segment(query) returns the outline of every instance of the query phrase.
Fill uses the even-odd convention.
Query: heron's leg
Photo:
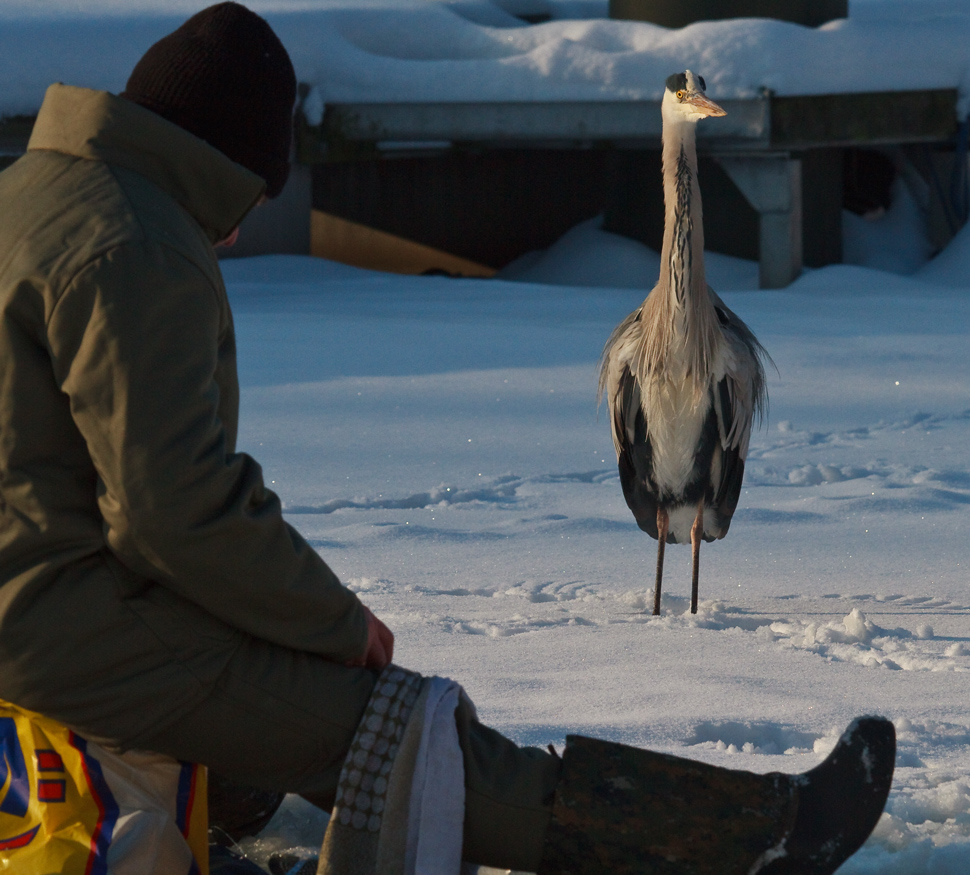
[[[669,520],[667,512],[663,507],[658,507],[657,516],[658,540],[658,545],[656,573],[654,606],[653,615],[660,615],[661,593],[665,546],[667,538],[669,524]]]
[[[698,506],[696,517],[691,529],[692,559],[692,569],[691,614],[697,614],[699,573],[699,560],[700,546],[703,534],[703,520],[705,503],[702,499]]]

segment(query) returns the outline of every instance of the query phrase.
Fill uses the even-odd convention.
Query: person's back
[[[197,452],[190,442],[212,440],[198,429],[217,431],[223,461],[233,448],[239,403],[231,315],[210,238],[230,230],[261,194],[261,181],[190,135],[135,104],[102,92],[57,85],[50,88],[26,154],[0,175],[0,321],[0,533],[0,695],[58,716],[50,694],[59,676],[69,681],[73,653],[92,670],[123,657],[128,645],[109,634],[129,608],[123,598],[164,574],[153,568],[172,548],[169,520],[185,520],[187,507],[166,509],[158,484],[172,480],[164,455]],[[199,406],[189,402],[193,388],[177,378],[195,374],[198,391],[212,395],[211,422],[192,423]],[[79,635],[95,643],[87,654],[62,629],[66,616]],[[219,500],[202,490],[195,503]],[[205,230],[208,217],[222,227]]]
[[[59,569],[103,547],[101,519],[96,504],[96,475],[84,441],[73,420],[67,396],[61,391],[51,367],[48,330],[61,296],[73,277],[93,255],[86,251],[94,232],[88,203],[101,201],[113,214],[125,199],[106,167],[53,152],[30,152],[0,175],[0,204],[17,204],[19,208],[0,211],[0,357],[5,362],[0,390],[0,535],[0,572],[4,579],[0,594],[5,606],[56,577]],[[82,240],[81,251],[67,243]]]
[[[0,574],[5,579],[0,596],[4,604],[43,586],[81,558],[93,556],[106,546],[102,513],[98,506],[98,483],[90,449],[75,420],[71,403],[64,384],[79,376],[72,367],[98,367],[107,378],[118,363],[109,335],[87,331],[93,320],[108,321],[108,314],[97,312],[113,303],[85,286],[108,268],[107,261],[155,250],[192,264],[216,290],[222,286],[212,249],[199,224],[145,176],[130,168],[92,158],[120,153],[116,132],[104,131],[108,106],[98,93],[54,85],[34,135],[31,150],[0,175],[0,203],[17,206],[0,211],[0,358],[4,363],[0,388]],[[130,166],[152,159],[137,152],[138,138],[129,127],[126,162]],[[230,367],[222,383],[224,404],[235,396]],[[152,115],[133,106],[131,116],[151,126]],[[125,293],[133,297],[149,292],[133,279]],[[92,402],[110,405],[110,382]],[[235,422],[235,412],[228,410],[222,421]],[[157,131],[138,132],[148,139],[157,136]],[[60,122],[69,111],[70,125]],[[95,340],[99,348],[82,348]]]

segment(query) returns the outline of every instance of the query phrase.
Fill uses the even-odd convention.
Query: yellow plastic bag
[[[162,875],[208,875],[208,828],[205,767],[145,752],[112,753],[86,740],[58,722],[0,700],[0,871],[24,875]]]

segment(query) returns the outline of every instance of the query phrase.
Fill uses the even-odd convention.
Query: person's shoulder
[[[220,285],[218,263],[211,243],[203,228],[183,206],[148,179],[137,172],[114,166],[111,171],[125,197],[127,214],[124,220],[128,234],[128,243],[145,245],[150,248],[160,247],[181,258],[186,264],[186,268],[201,272],[214,286]]]
[[[16,282],[21,276],[44,277],[45,286],[56,297],[86,265],[107,251],[145,236],[125,191],[107,165],[51,150],[30,150],[0,176],[0,261],[4,266],[0,280]]]

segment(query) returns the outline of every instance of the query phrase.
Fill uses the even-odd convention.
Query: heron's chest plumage
[[[631,325],[628,335],[618,339],[613,351],[611,396],[615,398],[623,374],[634,374],[638,389],[636,396],[642,415],[641,426],[644,430],[638,438],[633,430],[626,433],[625,440],[629,445],[643,440],[646,452],[638,455],[638,474],[658,497],[669,502],[694,501],[692,485],[709,474],[713,443],[717,442],[716,423],[712,419],[712,389],[729,365],[729,352],[719,329],[708,368],[698,376],[691,372],[685,331],[675,331],[664,355],[648,369],[638,367],[638,351],[646,341],[638,322]]]
[[[698,449],[705,441],[704,431],[709,419],[709,392],[705,389],[698,390],[692,381],[680,382],[661,378],[646,380],[641,383],[641,400],[646,415],[647,429],[646,435],[651,447],[651,478],[661,493],[676,497],[683,495],[690,482],[695,479]]]

